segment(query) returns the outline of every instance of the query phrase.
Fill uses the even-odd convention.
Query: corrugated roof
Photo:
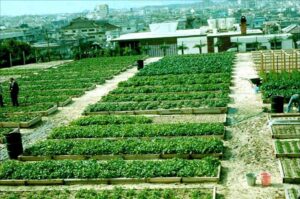
[[[282,31],[286,33],[290,33],[293,29],[297,27],[297,25],[295,24],[293,24],[287,27],[282,29]]]
[[[150,39],[161,38],[180,37],[184,37],[197,36],[206,35],[199,29],[191,29],[189,30],[178,30],[174,32],[162,33],[150,32],[132,33],[122,35],[118,38],[117,38],[112,41],[120,41],[131,40]]]

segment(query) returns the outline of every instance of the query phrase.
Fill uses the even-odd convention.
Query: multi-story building
[[[76,43],[80,40],[82,39],[86,41],[90,41],[95,42],[102,44],[109,40],[113,39],[118,37],[120,33],[120,28],[109,23],[105,21],[100,21],[90,20],[86,18],[80,17],[75,19],[74,19],[70,24],[62,28],[61,36],[61,40],[62,40],[66,43]]]

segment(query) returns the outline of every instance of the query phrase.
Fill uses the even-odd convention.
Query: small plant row
[[[272,137],[275,138],[281,139],[294,138],[300,138],[300,125],[272,125]]]
[[[298,199],[300,195],[300,190],[296,188],[289,188],[291,189],[287,189],[286,192],[286,199]]]
[[[118,160],[102,161],[88,160],[80,161],[70,160],[52,161],[30,162],[8,161],[3,162],[0,166],[0,179],[68,179],[77,178],[81,179],[102,178],[140,178],[163,177],[215,177],[218,173],[218,168],[220,164],[219,159],[208,157],[200,160],[191,160],[175,159],[160,161],[130,161]]]
[[[162,75],[171,74],[184,74],[207,73],[229,73],[232,71],[232,67],[235,55],[232,53],[217,53],[219,54],[199,55],[195,55],[173,56],[169,56],[162,59],[158,62],[152,64],[147,67],[141,71],[138,75],[141,76]]]
[[[199,188],[201,189],[124,189],[117,187],[112,190],[105,190],[85,189],[81,189],[76,191],[64,190],[46,190],[40,191],[18,192],[0,192],[0,198],[5,199],[51,199],[55,198],[64,199],[68,199],[72,198],[77,199],[91,199],[95,198],[100,199],[136,199],[180,199],[184,198],[189,199],[213,199],[214,194],[212,189]]]
[[[13,129],[9,128],[0,128],[0,144],[6,143],[5,142],[5,137],[8,133],[12,132]]]
[[[220,91],[229,92],[230,90],[229,88],[230,84],[228,83],[223,83],[221,84],[198,84],[182,86],[183,85],[174,85],[156,86],[152,86],[132,87],[120,87],[110,92],[110,94],[133,94],[146,93],[144,94],[153,93],[158,93],[163,94],[161,93],[181,92],[189,92],[210,91]]]
[[[285,97],[287,102],[291,96],[296,93],[300,93],[300,84],[299,80],[300,76],[300,72],[298,71],[294,71],[292,72],[283,72],[281,73],[271,72],[267,74],[263,74],[261,75],[264,80],[261,89],[263,92],[263,98],[266,99],[270,98],[272,96],[277,95],[281,95]]]
[[[97,125],[107,125],[112,124],[116,125],[123,124],[145,124],[152,123],[152,121],[150,118],[142,116],[115,116],[108,115],[104,116],[100,115],[95,115],[97,116],[92,116],[82,117],[78,119],[71,122],[72,125],[82,126]]]
[[[222,153],[224,148],[223,143],[220,139],[210,138],[202,138],[187,137],[183,138],[155,138],[147,140],[136,138],[116,140],[88,140],[46,140],[38,143],[30,147],[25,150],[24,155],[35,156],[69,155],[101,155],[138,154],[218,154]]]
[[[7,69],[0,69],[0,76],[7,76],[7,78],[10,78],[12,76],[23,76],[21,77],[25,76],[30,75],[33,73],[35,73],[41,71],[41,69],[19,69],[13,68],[9,68]]]
[[[283,175],[283,182],[286,183],[295,183],[299,184],[300,182],[300,159],[298,158],[282,158],[284,159],[280,159]]]
[[[230,100],[226,98],[224,99],[214,99],[196,100],[174,101],[164,101],[142,102],[124,102],[120,103],[116,102],[107,102],[97,103],[93,105],[89,105],[86,109],[85,112],[91,112],[112,111],[122,111],[143,110],[150,110],[171,109],[193,108],[212,107],[225,107],[230,101]]]
[[[99,124],[103,125],[107,123],[101,122],[90,117],[85,120],[85,118],[73,122],[73,124],[78,124],[84,127],[74,126],[69,126],[59,127],[53,130],[48,138],[55,139],[61,139],[84,138],[102,138],[109,137],[113,138],[144,137],[176,136],[191,136],[218,135],[222,136],[224,133],[224,125],[219,123],[205,123],[201,124],[197,123],[173,124],[141,124],[135,123],[135,124],[111,125],[101,126],[93,124]],[[117,120],[115,124],[120,124]],[[91,125],[93,126],[86,126]]]
[[[15,116],[12,114],[17,113],[24,113],[24,114],[29,113],[42,111],[47,110],[51,108],[56,104],[52,102],[53,103],[49,102],[51,103],[44,103],[32,105],[28,105],[20,104],[20,106],[19,107],[15,107],[7,106],[1,108],[1,114],[6,114],[6,116],[17,117],[17,115]],[[4,117],[3,117],[4,119],[6,118]],[[10,114],[7,114],[8,113]]]
[[[38,103],[41,104],[48,103],[52,103],[57,104],[55,103],[63,102],[71,98],[67,95],[59,95],[57,96],[43,96],[27,97],[20,97],[18,101],[19,101],[20,104],[24,105],[34,105]],[[6,102],[8,104],[10,99],[7,99],[3,102]]]
[[[276,142],[275,140],[276,155],[282,157],[300,157],[300,141],[298,140],[290,140],[286,141],[278,140]]]
[[[129,79],[128,81],[119,83],[119,87],[128,87],[147,86],[168,85],[183,85],[204,84],[213,84],[230,83],[231,81],[231,74],[222,73],[222,75],[218,74],[217,75],[211,74],[210,75],[204,74],[175,75],[163,76],[137,76],[134,78]]]
[[[150,93],[146,95],[144,94],[145,93],[132,95],[133,94],[126,94],[108,95],[102,98],[102,102],[123,102],[130,101],[134,102],[153,101],[165,101],[180,100],[184,100],[188,99],[193,100],[197,100],[216,99],[214,98],[223,99],[229,99],[228,94],[228,92],[210,92],[206,91],[208,92],[195,92],[175,93],[177,92],[169,93]]]

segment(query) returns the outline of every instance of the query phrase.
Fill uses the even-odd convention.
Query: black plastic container
[[[137,69],[140,70],[144,68],[144,60],[137,60]]]
[[[282,96],[272,96],[271,99],[271,112],[274,113],[283,113],[284,111],[284,97]]]
[[[10,159],[17,159],[19,155],[21,155],[23,152],[23,148],[21,134],[18,130],[13,131],[13,132],[6,135],[7,148],[8,154]]]

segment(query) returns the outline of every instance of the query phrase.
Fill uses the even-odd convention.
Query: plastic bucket
[[[262,187],[263,186],[269,186],[271,183],[271,174],[267,172],[264,172],[260,174],[261,178]]]
[[[248,173],[246,174],[247,184],[250,186],[255,186],[256,182],[256,175],[253,173]]]

